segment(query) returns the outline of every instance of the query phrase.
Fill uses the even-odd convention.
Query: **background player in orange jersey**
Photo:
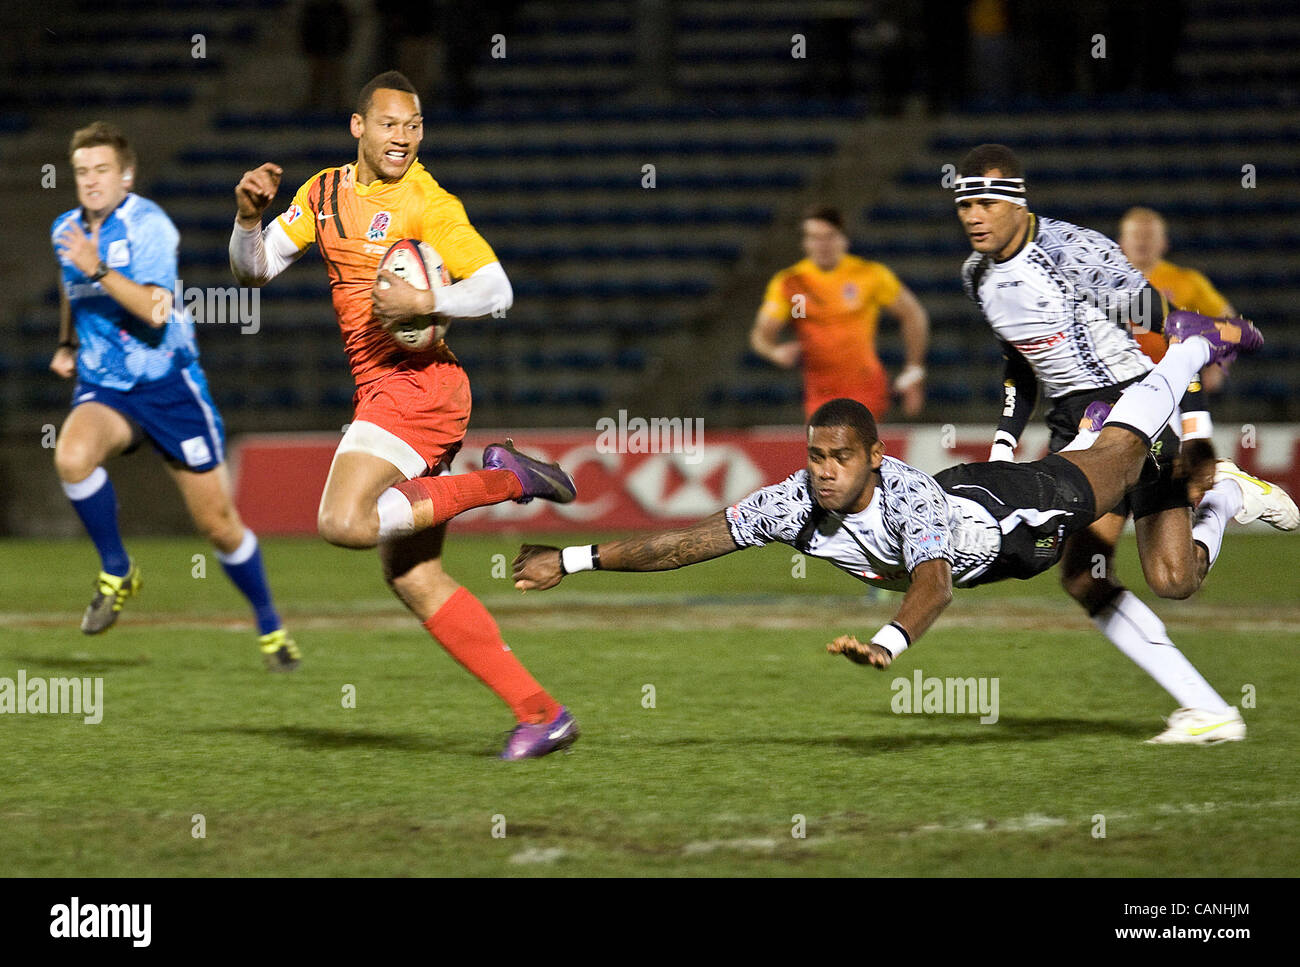
[[[1162,216],[1151,208],[1133,206],[1121,218],[1118,242],[1126,257],[1166,298],[1173,306],[1213,317],[1236,316],[1236,312],[1203,274],[1193,269],[1176,265],[1163,259],[1169,248],[1166,224]],[[1163,357],[1167,342],[1160,333],[1147,332],[1134,334],[1145,353],[1157,362]],[[1207,368],[1202,380],[1212,389],[1211,380],[1221,380],[1222,370],[1216,366]]]
[[[752,350],[782,368],[791,368],[802,359],[804,372],[804,405],[806,418],[827,400],[843,397],[859,400],[879,417],[889,409],[894,394],[899,396],[905,416],[916,417],[924,406],[924,362],[928,342],[929,318],[917,299],[886,266],[847,254],[849,241],[840,211],[824,206],[808,209],[802,222],[804,260],[777,273],[770,281],[750,336]],[[898,318],[905,350],[905,366],[891,388],[876,351],[875,336],[881,307]],[[798,341],[780,342],[783,331],[793,324]]]
[[[1214,317],[1236,316],[1236,311],[1203,274],[1193,269],[1176,265],[1164,259],[1169,247],[1165,220],[1159,213],[1147,207],[1132,207],[1121,217],[1118,241],[1126,257],[1165,297],[1172,306]],[[1199,381],[1193,382],[1183,403],[1183,459],[1189,473],[1189,493],[1194,505],[1212,482],[1215,454],[1211,441],[1212,427],[1205,393],[1221,390],[1225,375],[1223,367],[1211,365],[1201,373]],[[1139,346],[1156,363],[1162,359],[1168,345],[1164,334],[1153,332],[1134,332]]]
[[[240,283],[262,286],[316,243],[328,272],[333,302],[356,383],[355,415],[336,452],[320,502],[317,527],[326,541],[350,548],[378,547],[387,583],[439,643],[510,706],[519,722],[501,756],[507,760],[541,756],[571,744],[578,737],[577,721],[538,684],[505,644],[494,620],[477,598],[444,571],[441,560],[446,520],[468,509],[509,500],[574,500],[573,481],[560,469],[518,454],[509,443],[487,447],[480,472],[444,476],[468,429],[471,401],[468,378],[443,341],[418,354],[400,349],[385,328],[430,313],[469,319],[509,308],[513,289],[491,248],[471,225],[459,200],[439,186],[415,158],[423,133],[421,103],[411,83],[398,72],[387,72],[371,80],[362,90],[349,126],[359,145],[356,162],[323,170],[306,181],[283,214],[262,230],[261,218],[277,191],[282,169],[271,163],[245,173],[236,188],[237,218],[230,242],[231,266]],[[418,238],[436,247],[455,282],[435,291],[421,291],[385,271],[388,288],[378,288],[377,267],[389,245],[402,238]]]

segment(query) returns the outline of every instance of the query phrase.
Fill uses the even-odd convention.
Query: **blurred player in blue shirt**
[[[244,526],[232,502],[225,464],[223,426],[200,368],[192,318],[175,301],[179,233],[159,205],[131,193],[136,157],[124,135],[113,126],[100,121],[75,132],[69,148],[80,206],[55,218],[51,234],[61,270],[61,338],[50,368],[62,378],[76,378],[71,410],[56,440],[55,463],[64,488],[102,559],[95,595],[80,625],[86,634],[100,633],[112,626],[126,600],[141,589],[140,572],[123,547],[118,525],[116,496],[103,464],[111,457],[134,450],[146,437],[161,454],[198,529],[210,539],[226,573],[254,609],[267,668],[290,671],[300,662],[297,648],[283,628],[272,601],[256,536]]]

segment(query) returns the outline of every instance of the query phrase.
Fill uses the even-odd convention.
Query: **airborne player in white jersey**
[[[974,251],[962,267],[962,284],[1002,343],[1005,360],[1004,405],[989,459],[1014,460],[1014,449],[1041,392],[1051,403],[1047,417],[1053,453],[1069,447],[1082,427],[1095,431],[1087,417],[1090,405],[1111,403],[1153,367],[1128,328],[1166,332],[1186,312],[1168,312],[1164,297],[1130,264],[1117,244],[1098,232],[1032,213],[1028,208],[1022,166],[1010,148],[984,144],[970,151],[960,163],[954,191],[958,217]],[[1174,468],[1180,452],[1179,435],[1170,426],[1153,435],[1153,445],[1138,482],[1114,511],[1069,539],[1062,556],[1061,583],[1111,642],[1177,697],[1190,667],[1171,643],[1161,619],[1115,578],[1114,550],[1127,515],[1134,517],[1139,556],[1147,583],[1160,597],[1186,599],[1199,588],[1219,547],[1224,523],[1230,516],[1243,523],[1260,519],[1283,531],[1300,526],[1300,511],[1280,487],[1250,476],[1225,459],[1206,471],[1216,480],[1198,504],[1193,524],[1186,478]]]
[[[1117,504],[1139,478],[1151,443],[1175,412],[1178,398],[1203,365],[1258,348],[1263,339],[1248,321],[1234,325],[1184,312],[1171,331],[1176,342],[1154,372],[1125,392],[1088,449],[1050,455],[1035,463],[977,463],[950,468],[933,477],[885,455],[868,408],[843,397],[822,405],[808,421],[808,467],[691,526],[597,545],[558,548],[524,544],[514,563],[515,586],[520,590],[549,589],[573,572],[585,570],[650,571],[672,569],[716,558],[743,548],[779,542],[828,561],[867,584],[906,591],[895,617],[865,644],[849,634],[835,638],[827,650],[882,669],[920,638],[951,601],[952,588],[1032,576],[1056,564],[1065,541]],[[1168,647],[1185,665],[1175,694],[1184,704],[1155,742],[1207,743],[1245,738],[1244,722],[1172,645]],[[1210,564],[1217,553],[1226,519],[1218,518]]]

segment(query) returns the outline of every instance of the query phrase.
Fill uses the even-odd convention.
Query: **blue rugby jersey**
[[[78,378],[83,382],[125,391],[138,383],[156,380],[197,360],[198,354],[192,318],[184,310],[180,299],[175,299],[170,320],[157,330],[129,313],[69,261],[59,257],[62,284],[67,295],[80,347],[78,355]],[[160,205],[131,193],[101,224],[98,244],[100,257],[106,265],[137,283],[159,286],[174,294],[176,288],[179,233]],[[55,218],[51,233],[52,243],[70,222],[81,215],[80,206]]]

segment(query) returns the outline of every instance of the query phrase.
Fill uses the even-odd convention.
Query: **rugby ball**
[[[441,257],[433,246],[426,242],[414,239],[403,239],[390,246],[378,266],[378,273],[389,271],[417,289],[424,290],[450,285],[450,277],[445,268]],[[412,318],[401,325],[386,328],[399,347],[410,352],[418,352],[429,349],[445,336],[448,326],[447,318],[434,315]],[[390,286],[386,280],[379,279],[377,284],[381,289]]]

